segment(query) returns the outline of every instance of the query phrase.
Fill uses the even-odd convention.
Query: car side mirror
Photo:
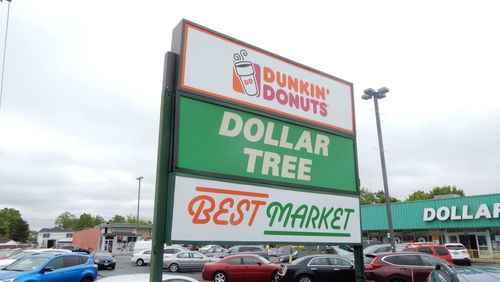
[[[350,265],[350,269],[354,269],[354,265]]]
[[[262,262],[258,261],[257,264],[258,265],[262,265]]]
[[[54,270],[54,268],[48,267],[44,268],[43,268],[41,272],[43,273],[50,272]]]
[[[437,264],[435,267],[435,270],[441,270],[441,265]]]

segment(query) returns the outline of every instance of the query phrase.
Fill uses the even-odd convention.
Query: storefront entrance
[[[448,238],[447,242],[452,243],[461,243],[469,250],[471,258],[489,258],[491,255],[490,251],[491,247],[489,243],[489,234],[486,232],[467,232],[465,233],[448,233]]]

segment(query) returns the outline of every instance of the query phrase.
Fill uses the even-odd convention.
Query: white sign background
[[[352,85],[347,83],[283,60],[220,36],[187,24],[184,38],[183,65],[181,72],[181,88],[219,97],[266,110],[334,128],[354,134],[354,117],[352,99]],[[233,78],[233,55],[239,52],[244,48],[248,53],[243,60],[258,64],[262,67],[268,67],[275,71],[279,71],[298,79],[329,89],[330,94],[325,96],[329,115],[323,116],[291,107],[287,104],[283,105],[274,100],[270,101],[263,98],[261,93],[260,97],[246,95],[235,91],[232,86]]]
[[[175,241],[248,242],[290,242],[345,243],[361,243],[359,198],[351,197],[294,191],[251,185],[239,184],[180,176],[176,176],[172,221],[171,240]],[[266,214],[267,205],[275,200],[283,204],[292,203],[294,208],[304,204],[309,206],[314,205],[320,208],[350,208],[354,210],[350,215],[346,230],[298,228],[298,223],[295,229],[290,227],[291,218],[286,229],[282,225],[276,223],[270,228],[269,220]],[[188,211],[188,207],[191,200],[199,195],[208,195],[215,199],[216,207],[210,214],[212,218],[218,209],[218,204],[225,198],[231,197],[237,202],[242,199],[263,200],[268,204],[259,207],[252,226],[248,226],[248,219],[253,209],[252,207],[241,224],[234,226],[230,224],[226,225],[215,225],[212,220],[205,224],[193,224],[193,218]],[[295,231],[341,233],[350,233],[351,237],[271,235],[264,234],[264,230],[283,231]],[[254,197],[201,192],[196,191],[196,187],[204,187],[237,191],[268,194],[268,199]],[[229,220],[232,209],[229,208],[229,213],[218,216],[218,220]],[[336,224],[343,227],[345,220],[339,220]],[[331,216],[327,222],[330,224]]]

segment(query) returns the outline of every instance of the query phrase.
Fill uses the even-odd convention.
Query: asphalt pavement
[[[118,275],[140,273],[150,273],[150,265],[142,266],[138,266],[130,261],[132,255],[120,255],[115,257],[117,262],[115,270],[99,270],[98,276],[101,278],[106,277]],[[206,280],[202,280],[201,276],[201,272],[180,272],[175,275],[182,275],[194,278],[200,281],[208,281]],[[500,264],[480,262],[473,262],[472,267],[493,267],[497,268],[500,267]]]
[[[99,278],[101,278],[119,275],[139,273],[150,273],[150,265],[142,266],[138,266],[130,261],[132,255],[115,255],[116,262],[116,266],[114,270],[99,270],[98,273]],[[182,275],[194,278],[200,281],[205,281],[207,280],[202,280],[201,276],[201,272],[180,272],[175,275]],[[169,271],[165,273],[170,273]]]

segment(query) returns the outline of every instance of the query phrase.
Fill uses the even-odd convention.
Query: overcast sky
[[[157,146],[164,54],[170,50],[172,29],[184,18],[269,51],[354,83],[359,174],[362,186],[373,191],[383,189],[373,102],[360,99],[364,89],[386,87],[391,90],[380,104],[390,195],[404,200],[414,190],[428,190],[434,186],[455,185],[469,195],[498,193],[500,160],[500,69],[499,4],[496,0],[472,1],[443,0],[399,1],[123,1],[14,0],[11,4],[3,92],[0,111],[0,208],[17,208],[33,230],[54,226],[55,217],[67,210],[74,214],[89,213],[109,219],[114,215],[135,215],[137,207],[137,176],[143,176],[141,195],[141,218],[152,220],[155,183]],[[8,1],[0,2],[0,44],[3,51]]]

